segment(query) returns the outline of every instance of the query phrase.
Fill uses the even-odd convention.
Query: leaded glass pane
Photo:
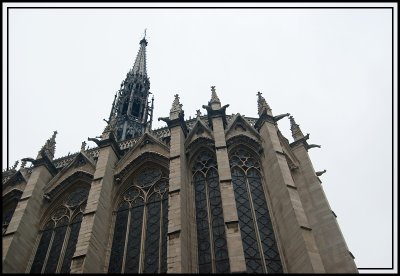
[[[138,273],[139,269],[140,252],[140,248],[142,231],[143,213],[144,207],[143,198],[138,197],[133,203],[133,207],[130,212],[130,223],[127,247],[125,269],[124,273]]]
[[[67,217],[63,217],[63,218],[59,220],[54,231],[54,237],[52,243],[51,248],[44,273],[55,273],[56,271],[57,266],[60,254],[64,241],[65,235],[68,225],[68,219]]]
[[[237,207],[242,239],[246,262],[247,272],[262,273],[283,273],[283,270],[269,213],[260,173],[260,163],[244,149],[240,149],[233,152],[230,161],[232,176],[232,181],[235,193],[235,198]],[[255,235],[257,229],[259,232]]]
[[[194,175],[195,195],[196,212],[197,234],[198,249],[199,263],[199,273],[212,273],[211,256],[210,242],[209,235],[209,227],[208,218],[206,197],[205,188],[205,178],[202,173],[198,173]]]
[[[263,273],[261,259],[257,242],[250,204],[247,191],[245,176],[242,170],[238,168],[234,168],[232,172],[232,182],[233,184],[240,227],[241,231],[242,240],[246,263],[247,268],[247,272],[252,273]]]
[[[210,273],[215,272],[219,273],[230,272],[230,268],[223,215],[221,196],[219,184],[219,179],[217,169],[217,163],[213,155],[207,151],[202,151],[199,155],[195,163],[192,168],[195,198],[197,233],[198,251],[198,264],[200,273]]]
[[[219,181],[218,174],[215,168],[210,168],[207,174],[207,181],[209,192],[209,198],[212,220],[212,225],[214,248],[214,252],[216,263],[216,273],[224,273],[229,272],[229,260],[226,241],[225,234],[225,228],[223,216],[221,197],[219,186]],[[212,164],[215,166],[215,162],[209,162]]]
[[[129,209],[129,204],[126,202],[122,202],[118,210],[116,218],[114,231],[114,235],[111,252],[110,261],[108,272],[111,273],[121,273],[123,257],[126,231],[127,221]]]
[[[260,176],[257,170],[251,168],[248,172],[248,180],[252,195],[255,212],[257,218],[258,226],[259,224],[260,237],[263,247],[264,256],[267,267],[268,273],[283,273],[281,262],[278,249],[276,243],[271,221],[269,214],[267,203],[265,198]]]
[[[157,273],[162,272],[166,273],[167,269],[167,238],[168,216],[168,181],[163,175],[161,170],[156,168],[146,168],[140,172],[130,188],[122,195],[124,208],[120,207],[117,214],[108,272],[129,273]],[[122,220],[121,209],[127,213]],[[124,268],[121,267],[123,258],[125,262]],[[127,241],[125,238],[127,229],[129,231],[127,234]],[[123,222],[124,224],[119,225],[119,221]],[[121,263],[117,263],[118,259]]]
[[[168,224],[168,194],[166,191],[163,195],[162,208],[163,219],[162,226],[162,232],[161,237],[162,241],[161,258],[161,264],[160,273],[167,273],[167,244]]]
[[[79,214],[74,220],[72,224],[70,226],[70,230],[71,228],[69,239],[64,258],[61,270],[60,272],[63,273],[70,273],[70,267],[72,260],[72,258],[76,248],[76,244],[78,239],[79,232],[82,220],[82,214]]]
[[[160,206],[161,208],[160,196],[158,193],[154,193],[150,198],[147,207],[148,215],[146,236],[145,249],[144,268],[143,272],[148,273],[157,273],[158,271],[159,252],[160,230]]]
[[[51,222],[46,225],[46,229],[48,230],[43,231],[41,237],[33,263],[31,267],[30,273],[41,273],[42,268],[44,263],[47,252],[48,246],[49,246],[53,231],[53,223]]]

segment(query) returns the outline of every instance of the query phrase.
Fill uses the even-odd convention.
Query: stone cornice
[[[299,145],[303,145],[308,152],[309,146],[307,142],[307,141],[309,138],[309,134],[307,134],[307,135],[291,143],[290,142],[290,147],[293,148]]]
[[[167,123],[167,125],[170,130],[175,127],[178,126],[180,126],[185,136],[186,137],[188,133],[189,132],[184,119],[184,113],[183,111],[179,113],[178,118],[174,119],[170,119],[167,117],[160,118],[157,120],[161,120]]]
[[[42,157],[38,159],[34,160],[32,160],[32,162],[34,166],[34,168],[38,167],[42,165],[43,165],[46,167],[53,177],[59,172],[53,163],[46,154],[42,154]]]
[[[212,118],[218,118],[222,117],[224,130],[226,128],[227,124],[226,112],[226,108],[230,106],[229,105],[228,103],[227,105],[225,105],[219,109],[212,109],[210,105],[203,105],[202,107],[207,110],[208,120],[210,128],[212,128]]]
[[[114,135],[111,133],[109,137],[103,140],[99,140],[94,138],[88,138],[89,141],[92,141],[96,143],[99,149],[111,146],[111,147],[117,156],[117,157],[119,160],[122,156],[124,152],[121,150],[118,144],[115,139]]]
[[[265,122],[269,122],[276,125],[276,124],[275,120],[273,116],[269,115],[264,111],[260,116],[259,118],[256,122],[254,126],[258,131],[259,131]]]

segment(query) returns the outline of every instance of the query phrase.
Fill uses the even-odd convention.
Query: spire
[[[146,51],[147,41],[145,37],[146,35],[146,29],[145,32],[143,39],[140,42],[140,48],[138,53],[133,67],[131,71],[133,74],[137,74],[145,76],[147,76],[146,63]]]
[[[272,111],[268,104],[263,96],[260,96],[263,94],[260,92],[257,93],[258,99],[258,115],[261,116],[264,111],[269,115],[272,116]]]
[[[304,136],[298,124],[297,125],[293,117],[293,116],[288,117],[290,118],[291,130],[293,139],[296,141],[304,137]]]
[[[58,132],[56,131],[54,131],[52,137],[46,141],[45,145],[42,147],[38,154],[37,159],[42,158],[44,153],[48,156],[51,161],[54,157],[55,152],[56,144],[55,138]]]

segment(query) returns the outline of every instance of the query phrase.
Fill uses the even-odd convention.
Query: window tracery
[[[221,273],[226,273],[230,272],[230,267],[228,254],[223,215],[221,196],[219,185],[219,178],[217,168],[217,163],[215,158],[208,150],[203,150],[198,156],[192,168],[193,180],[195,195],[197,234],[198,250],[198,257],[199,273],[210,273],[214,272]]]
[[[259,161],[254,157],[246,149],[237,149],[230,154],[230,164],[232,175],[232,181],[235,197],[244,252],[247,270],[248,273],[283,273],[282,265],[276,241],[263,187]]]
[[[63,202],[50,214],[49,218],[40,233],[40,238],[33,261],[31,266],[30,273],[69,273],[72,259],[75,249],[79,233],[83,212],[85,208],[87,199],[89,192],[89,187],[79,187],[70,192]]]
[[[168,216],[168,180],[159,168],[146,168],[134,179],[132,185],[122,194],[118,208],[115,213],[115,222],[108,273],[167,273],[167,238]]]

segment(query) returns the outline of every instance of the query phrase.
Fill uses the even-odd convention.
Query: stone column
[[[113,137],[109,136],[98,143],[99,149],[99,155],[93,179],[88,197],[87,204],[84,212],[75,252],[72,260],[71,269],[71,273],[104,273],[107,260],[105,260],[111,226],[112,210],[111,201],[113,184],[114,166],[118,159],[120,153],[117,145]]]
[[[300,136],[294,135],[295,141],[291,145],[292,150],[299,162],[299,168],[293,171],[293,177],[297,186],[300,197],[310,223],[310,227],[314,234],[326,273],[358,273],[356,265],[348,249],[335,217],[330,207],[322,187],[320,181],[315,172],[307,151],[310,146],[306,141],[308,136],[305,137],[301,134]],[[295,125],[298,130],[292,134],[300,133],[298,125]],[[294,122],[294,118],[291,118],[293,127]]]
[[[43,188],[52,178],[58,172],[47,155],[43,153],[41,157],[33,161],[34,166],[30,177],[16,208],[5,235],[3,237],[3,273],[25,273],[30,258],[39,232],[39,226],[42,213],[41,210],[43,202]]]
[[[225,224],[225,228],[230,266],[231,272],[246,272],[246,266],[240,231],[236,205],[235,201],[235,197],[233,189],[232,180],[226,143],[223,118],[225,115],[225,108],[221,109],[221,104],[216,94],[214,85],[212,88],[212,98],[208,107],[204,106],[207,110],[212,121],[216,152],[220,185],[223,213]]]
[[[167,267],[168,265],[167,273],[187,273],[194,272],[191,267],[190,234],[190,218],[189,183],[187,178],[185,153],[184,148],[184,143],[187,132],[186,126],[183,117],[182,104],[179,103],[179,96],[175,94],[175,99],[172,106],[169,118],[159,118],[166,122],[170,130],[170,165],[169,188],[168,232]]]
[[[324,273],[325,271],[314,237],[312,228],[310,226],[301,202],[297,188],[292,178],[290,170],[278,136],[278,130],[273,116],[271,110],[259,92],[259,113],[260,117],[255,126],[259,131],[262,138],[263,153],[262,164],[265,177],[264,181],[271,206],[271,210],[275,219],[276,226],[275,230],[282,252],[287,272],[290,273]]]

